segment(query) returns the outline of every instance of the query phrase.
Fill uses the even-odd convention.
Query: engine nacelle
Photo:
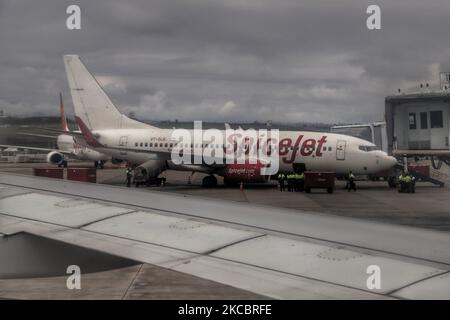
[[[135,179],[144,180],[144,181],[150,178],[155,177],[157,176],[167,168],[166,166],[166,162],[163,160],[148,160],[148,161],[140,165],[134,169],[135,177]]]
[[[51,151],[51,152],[47,154],[46,161],[51,164],[60,164],[64,159],[64,155],[61,153],[57,151]]]
[[[112,164],[117,165],[121,164],[123,161],[122,159],[112,158],[111,160]]]
[[[250,164],[229,164],[225,166],[223,174],[224,180],[228,182],[233,182],[237,183],[241,182],[248,183],[258,183],[267,182],[270,177],[269,175],[262,175],[261,172],[264,165],[260,164],[261,163],[255,164]]]

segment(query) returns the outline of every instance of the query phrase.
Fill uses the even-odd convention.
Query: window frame
[[[436,110],[434,111],[430,111],[430,129],[442,129],[444,126],[443,111],[441,110]],[[439,126],[433,125],[433,114],[439,114],[440,116],[439,123],[440,121]],[[436,120],[435,118],[434,120]]]
[[[417,130],[417,117],[415,112],[409,112],[408,117],[409,130]],[[413,120],[413,122],[410,121]]]

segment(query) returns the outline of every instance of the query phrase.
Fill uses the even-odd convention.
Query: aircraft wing
[[[46,148],[33,147],[27,146],[9,145],[0,145],[0,148],[9,148],[24,149],[29,150],[42,151],[47,152],[56,151],[60,153],[70,155],[71,153],[72,152],[62,151],[58,149]]]
[[[48,135],[44,134],[30,133],[17,133],[20,135],[29,136],[38,137],[49,138],[56,139],[59,137],[56,135]]]
[[[83,134],[81,132],[77,131],[67,131],[59,129],[50,128],[40,127],[28,127],[34,130],[46,131],[51,132],[58,134],[63,134],[72,136],[78,138],[83,138]]]
[[[155,265],[250,291],[268,297],[280,299],[339,299],[450,298],[450,233],[379,223],[264,206],[260,206],[154,191],[132,189],[13,174],[0,173],[0,233],[6,235],[25,232]],[[381,277],[379,289],[370,286],[370,271],[379,267]]]

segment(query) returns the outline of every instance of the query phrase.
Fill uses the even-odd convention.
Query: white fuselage
[[[338,174],[344,174],[351,170],[356,174],[368,174],[375,173],[392,168],[396,163],[396,159],[379,150],[375,150],[375,145],[367,141],[354,137],[332,133],[295,131],[280,131],[278,144],[279,166],[279,171],[286,172],[293,170],[293,164],[304,164],[306,170],[321,171],[332,171]],[[138,165],[147,161],[161,159],[171,151],[175,144],[172,138],[173,129],[152,129],[113,129],[92,131],[95,137],[102,147],[96,147],[97,151]],[[227,146],[226,142],[206,147],[223,148]],[[193,130],[185,130],[193,136]]]

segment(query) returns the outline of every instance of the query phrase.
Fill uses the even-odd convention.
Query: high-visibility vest
[[[278,179],[284,179],[285,177],[286,176],[282,173],[281,172],[278,176]]]
[[[300,173],[302,174],[299,174],[299,178],[300,180],[304,180],[305,176],[304,177],[304,173]]]

